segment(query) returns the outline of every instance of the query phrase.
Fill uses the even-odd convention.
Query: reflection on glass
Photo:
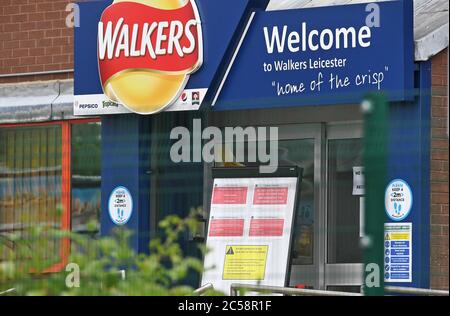
[[[299,166],[303,168],[303,174],[300,198],[297,202],[298,203],[295,222],[296,226],[294,231],[292,259],[294,264],[303,265],[313,264],[314,226],[314,139],[298,139],[294,140],[283,140],[278,143],[278,161],[279,166]],[[230,163],[216,164],[216,166],[234,167],[245,166],[255,166],[260,165],[256,162],[249,162],[246,154],[244,163]],[[256,142],[246,142],[244,146],[245,153],[258,150]],[[226,153],[231,157],[235,156],[234,153]],[[230,144],[228,148],[232,148]],[[227,148],[225,144],[224,148]]]
[[[314,225],[314,139],[303,139],[299,140],[287,140],[279,142],[279,165],[296,165],[303,168],[303,173],[300,198],[297,202],[298,204],[297,209],[296,226],[294,231],[293,248],[292,256],[294,263],[304,265],[313,264]]]
[[[0,236],[3,240],[7,240],[10,233],[20,231],[38,223],[49,224],[56,228],[60,227],[61,221],[58,210],[61,206],[61,130],[60,126],[48,126],[44,127],[32,127],[6,128],[0,129]],[[48,258],[59,253],[59,242],[49,242],[47,252]],[[5,256],[7,254],[0,254],[0,258]],[[11,248],[15,247],[11,243]]]
[[[362,262],[362,252],[359,245],[360,196],[353,195],[353,167],[358,166],[362,166],[362,144],[361,139],[342,139],[328,141],[328,263],[358,263]]]
[[[96,228],[93,233],[98,233],[99,229],[99,225],[101,201],[101,138],[100,123],[90,123],[86,124],[80,124],[72,125],[71,161],[72,175],[71,179],[72,193],[72,205],[71,216],[72,230],[76,232],[87,232],[88,229],[87,224],[94,221],[97,223]]]

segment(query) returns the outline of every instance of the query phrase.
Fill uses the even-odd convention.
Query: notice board
[[[274,286],[287,286],[289,281],[291,245],[294,228],[295,211],[300,190],[302,168],[296,167],[280,167],[274,174],[260,174],[258,168],[246,167],[237,168],[213,168],[213,184],[206,246],[207,250],[204,261],[205,270],[202,277],[202,284],[212,283],[215,289],[228,294],[230,290],[230,285],[234,283],[267,285]]]

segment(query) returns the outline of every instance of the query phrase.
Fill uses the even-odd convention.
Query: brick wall
[[[72,0],[0,0],[0,74],[23,73],[73,69],[73,29],[66,27],[66,17],[70,13],[66,11],[66,5]],[[0,83],[41,80],[62,79],[72,78],[72,73],[61,74],[0,78]]]
[[[430,279],[432,288],[449,289],[449,201],[449,152],[447,131],[448,109],[448,48],[432,58],[432,76],[431,141],[431,207],[431,224],[430,249],[431,253],[430,266]]]

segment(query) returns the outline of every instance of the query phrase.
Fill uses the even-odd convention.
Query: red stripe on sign
[[[249,235],[254,237],[259,236],[259,237],[264,236],[282,236],[283,234],[284,223],[284,219],[252,219],[250,223],[250,230]]]
[[[214,237],[221,237],[230,236],[237,237],[243,236],[244,224],[244,219],[212,219],[210,225],[210,229],[209,236]]]
[[[270,187],[256,187],[254,195],[253,204],[258,205],[283,205],[287,203],[288,189],[287,187],[274,188]]]
[[[146,69],[159,72],[188,74],[195,70],[201,62],[199,25],[192,3],[189,1],[185,6],[172,10],[165,10],[138,3],[124,2],[113,4],[104,10],[99,24],[98,45],[99,70],[102,84],[115,74],[128,69]]]
[[[215,187],[213,193],[212,204],[246,204],[247,199],[247,195],[248,187]]]

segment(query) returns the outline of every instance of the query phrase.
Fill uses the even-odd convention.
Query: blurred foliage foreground
[[[131,232],[121,228],[116,230],[110,237],[96,237],[52,228],[51,225],[39,225],[8,235],[8,239],[0,236],[0,295],[83,295],[112,296],[130,295],[151,296],[194,295],[194,289],[182,283],[189,273],[201,273],[203,266],[198,258],[184,256],[178,241],[187,230],[194,231],[197,224],[194,213],[184,220],[176,216],[169,216],[160,222],[161,236],[153,239],[150,243],[150,254],[137,254],[129,245]],[[59,272],[49,272],[49,267],[60,260],[60,245],[63,240],[70,241],[70,253]],[[216,295],[221,294],[210,290],[204,295]],[[119,272],[126,268],[125,276]],[[3,292],[12,288],[12,291]]]

